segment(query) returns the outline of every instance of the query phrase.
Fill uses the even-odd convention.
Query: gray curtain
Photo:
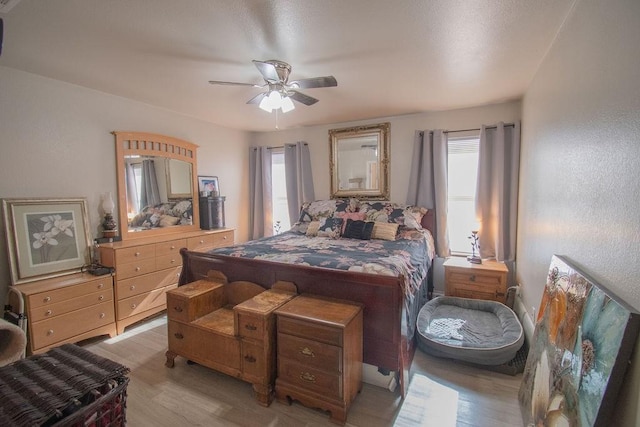
[[[435,232],[436,250],[439,257],[446,257],[450,255],[449,241],[447,230],[447,208],[448,200],[447,196],[448,190],[447,178],[448,164],[447,135],[441,130],[426,131],[416,131],[414,138],[414,144],[410,176],[406,203],[419,206],[434,210],[435,226]]]
[[[137,185],[136,185],[134,169],[132,165],[126,162],[126,167],[125,171],[126,175],[126,185],[127,201],[127,205],[130,209],[135,208],[135,212],[139,212],[141,208],[138,193]]]
[[[267,147],[250,147],[250,154],[250,228],[249,239],[252,240],[267,236],[273,235],[272,200],[272,181],[271,150]]]
[[[314,201],[315,199],[312,173],[309,147],[307,143],[303,142],[298,142],[295,144],[285,144],[285,173],[288,208],[291,225],[295,224],[298,220],[302,203]]]
[[[161,201],[154,160],[147,159],[142,161],[141,184],[141,191],[140,202],[141,208],[148,206],[153,206],[159,204]]]
[[[499,261],[515,261],[518,187],[520,148],[520,124],[516,123],[512,126],[506,126],[501,122],[494,127],[482,126],[480,136],[478,175],[476,197],[476,214],[480,222],[479,242],[480,248],[480,257],[485,258],[493,258]]]

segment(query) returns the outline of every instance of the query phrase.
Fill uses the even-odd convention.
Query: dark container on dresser
[[[207,230],[211,229],[224,228],[225,226],[224,206],[225,196],[220,196],[218,197],[200,197],[200,227]]]

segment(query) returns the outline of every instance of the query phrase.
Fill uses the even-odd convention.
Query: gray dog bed
[[[420,310],[417,321],[418,337],[418,347],[425,352],[434,356],[450,358],[482,365],[500,365],[512,360],[524,342],[523,328],[514,312],[506,306],[498,302],[445,296],[436,298],[430,301]]]

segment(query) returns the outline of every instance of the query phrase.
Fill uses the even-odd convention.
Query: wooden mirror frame
[[[352,197],[370,200],[389,200],[390,194],[390,122],[354,127],[335,129],[329,130],[331,197],[332,199],[339,198]],[[339,154],[339,146],[341,141],[345,142],[353,140],[357,138],[375,138],[377,142],[377,147],[378,153],[377,157],[378,169],[378,188],[370,189],[339,189],[339,167],[340,163]]]
[[[167,136],[149,133],[136,132],[114,131],[116,143],[116,165],[118,196],[119,227],[121,238],[125,240],[182,232],[196,231],[200,230],[199,211],[199,198],[197,176],[197,145],[190,142]],[[191,165],[192,208],[193,212],[191,225],[179,225],[149,229],[142,231],[129,231],[128,225],[125,159],[129,155],[151,156],[184,161]]]

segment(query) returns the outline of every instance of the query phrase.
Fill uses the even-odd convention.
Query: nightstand
[[[494,300],[502,303],[506,303],[507,279],[508,269],[504,263],[493,261],[483,260],[483,264],[474,264],[461,257],[450,257],[444,262],[445,276],[445,295],[450,296],[488,300]]]
[[[363,316],[361,306],[355,303],[306,295],[303,295],[293,299],[275,311],[277,318],[277,376],[275,388],[276,398],[279,402],[291,404],[291,400],[297,400],[304,405],[329,411],[331,415],[330,420],[341,425],[345,423],[348,410],[353,400],[361,389],[362,381],[362,359],[363,355],[362,338]]]

